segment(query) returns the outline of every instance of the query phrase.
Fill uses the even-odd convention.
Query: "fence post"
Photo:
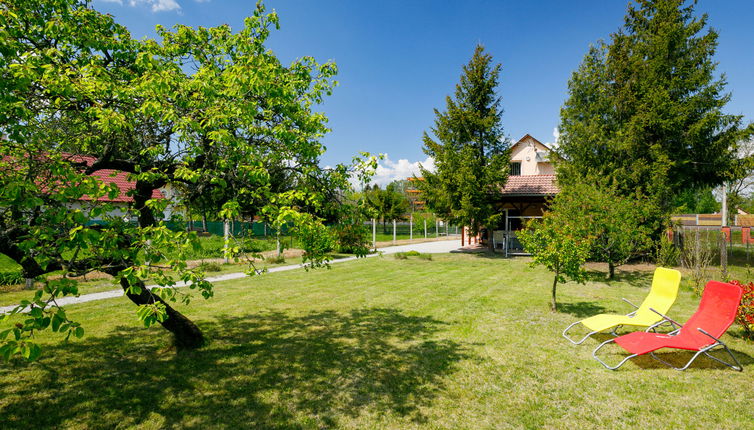
[[[424,237],[426,240],[427,236],[427,221],[425,217],[424,219]]]
[[[410,216],[410,240],[414,239],[413,238],[413,212]]]
[[[225,220],[224,221],[224,245],[223,249],[224,259],[224,263],[227,264],[229,263],[229,241],[230,229],[230,225],[227,219]]]
[[[373,217],[372,219],[372,239],[373,249],[376,250],[376,221]]]
[[[395,245],[396,241],[396,221],[397,220],[393,219],[393,245]]]

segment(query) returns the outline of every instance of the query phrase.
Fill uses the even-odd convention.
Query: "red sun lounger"
[[[706,286],[698,308],[692,317],[682,326],[668,317],[660,314],[664,320],[648,328],[646,332],[636,332],[628,334],[603,342],[593,351],[593,357],[608,369],[615,370],[633,357],[649,353],[653,358],[677,370],[685,370],[700,354],[704,354],[710,358],[728,366],[738,371],[742,371],[741,365],[726,345],[719,339],[734,321],[742,295],[741,287],[716,281],[710,281]],[[697,351],[684,367],[677,368],[656,356],[653,352],[662,348],[670,348]],[[631,354],[614,366],[610,366],[597,357],[597,353],[604,345],[614,342]],[[708,352],[718,347],[722,347],[734,361],[735,365],[713,356]],[[657,325],[668,322],[677,329],[666,334],[652,332]]]

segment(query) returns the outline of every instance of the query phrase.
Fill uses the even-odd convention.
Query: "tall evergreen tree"
[[[496,93],[501,64],[493,64],[492,56],[484,52],[483,46],[478,45],[470,62],[463,67],[463,73],[456,87],[455,97],[446,97],[446,109],[443,113],[435,109],[436,118],[435,125],[431,130],[433,136],[425,132],[423,151],[435,160],[436,172],[431,172],[422,167],[421,172],[425,180],[416,182],[424,194],[429,209],[448,221],[470,227],[472,234],[476,234],[480,228],[494,224],[499,212],[495,206],[508,175],[510,155],[508,141],[504,138],[501,122],[502,110],[500,106],[501,99]]]
[[[718,184],[730,176],[737,141],[742,137],[741,116],[724,114],[722,110],[731,97],[724,92],[725,76],[716,77],[713,57],[717,46],[717,32],[707,27],[707,15],[695,16],[692,3],[681,0],[638,0],[629,6],[623,27],[610,36],[610,41],[592,47],[569,82],[569,97],[561,111],[559,158],[556,162],[561,185],[583,182],[601,182],[626,195],[643,194],[649,197],[661,214],[670,210],[675,196],[687,187],[700,188]]]

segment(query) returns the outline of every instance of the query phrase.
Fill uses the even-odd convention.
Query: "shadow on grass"
[[[443,378],[454,371],[455,363],[467,357],[463,345],[447,340],[428,340],[445,323],[428,317],[407,316],[394,309],[361,309],[345,313],[324,310],[295,317],[279,311],[240,317],[221,316],[214,322],[201,324],[212,343],[201,350],[177,354],[159,349],[164,333],[156,329],[147,331],[118,326],[111,335],[47,348],[43,359],[36,364],[19,363],[0,370],[0,402],[4,428],[81,427],[86,428],[142,426],[194,428],[328,428],[337,426],[339,420],[362,414],[398,414],[416,422],[425,421],[419,409],[430,403],[443,384]]]
[[[623,282],[635,287],[650,287],[652,282],[653,272],[649,271],[635,270],[622,270],[617,268],[613,280],[607,280],[607,272],[600,270],[587,270],[586,276],[588,281],[606,283],[609,285],[615,282]]]
[[[688,361],[692,358],[695,352],[678,350],[665,350],[666,352],[659,351],[655,353],[659,358],[679,368],[685,366]],[[692,363],[688,370],[695,369],[709,369],[730,370],[730,368],[702,354]],[[668,369],[668,366],[652,358],[649,354],[630,359],[634,364],[644,369]],[[754,363],[754,358],[745,353],[732,349],[731,351],[739,362],[744,368]],[[710,352],[713,356],[729,363],[733,363],[731,357],[721,349]]]
[[[593,302],[589,302],[581,301],[582,302],[568,303],[558,303],[558,312],[567,313],[579,318],[583,318],[607,312],[606,308]]]

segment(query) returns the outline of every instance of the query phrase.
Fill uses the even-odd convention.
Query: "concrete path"
[[[377,249],[384,254],[392,254],[400,252],[405,252],[413,250],[423,253],[447,253],[460,248],[460,242],[457,238],[452,240],[428,242],[379,248]],[[64,297],[57,300],[58,305],[62,306],[112,298],[122,297],[125,292],[121,289],[113,290],[96,293],[86,294],[76,297]],[[207,280],[213,283],[242,278],[249,276],[242,272],[235,272],[207,278]],[[266,273],[271,273],[280,272],[303,268],[303,264],[290,265],[275,267],[268,269]],[[333,264],[355,260],[357,257],[348,257],[333,260],[329,263]],[[17,306],[0,307],[0,315],[9,312]],[[178,282],[175,287],[183,287],[187,285],[185,282]],[[380,254],[371,254],[366,257],[375,257]],[[156,285],[151,285],[146,288],[151,288],[156,287]]]

